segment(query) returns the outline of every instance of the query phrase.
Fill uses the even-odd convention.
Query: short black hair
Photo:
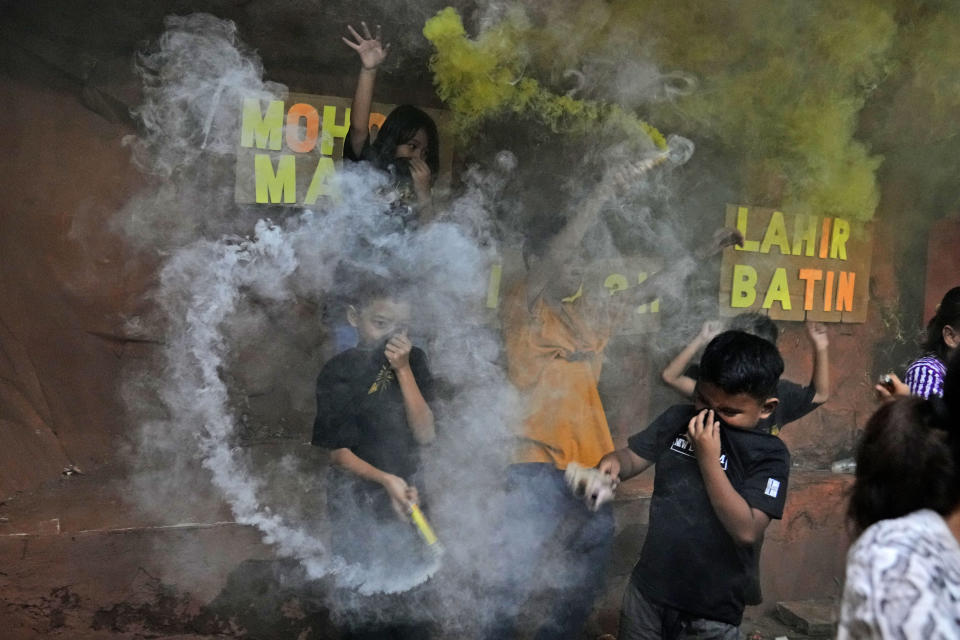
[[[737,315],[728,322],[728,329],[741,331],[766,339],[775,345],[779,336],[779,329],[773,320],[767,315],[757,312],[748,312]]]
[[[728,394],[746,393],[762,402],[775,396],[778,381],[784,369],[783,360],[776,347],[769,341],[742,331],[733,330],[720,333],[708,344],[701,358],[699,370],[699,381],[712,383]]]
[[[384,299],[395,301],[408,301],[410,296],[410,288],[409,283],[402,279],[390,277],[375,273],[358,271],[349,275],[351,280],[347,285],[345,299],[346,303],[359,309],[363,309],[373,302]]]

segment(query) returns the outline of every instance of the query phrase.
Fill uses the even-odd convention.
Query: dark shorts
[[[723,622],[693,617],[673,608],[656,604],[645,597],[630,580],[625,590],[620,615],[618,640],[740,640],[739,627]]]
[[[614,526],[612,504],[606,504],[594,513],[566,485],[563,471],[549,464],[523,463],[511,465],[508,470],[505,509],[501,530],[503,542],[491,562],[502,581],[493,587],[495,598],[488,612],[483,637],[487,640],[511,640],[518,637],[531,637],[537,640],[566,640],[581,637],[582,629],[603,586],[613,542]]]

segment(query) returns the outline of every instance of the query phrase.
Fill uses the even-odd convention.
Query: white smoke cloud
[[[163,361],[138,379],[158,396],[161,408],[142,422],[138,451],[143,501],[156,502],[187,489],[182,471],[199,461],[238,522],[257,527],[279,556],[299,559],[311,578],[334,575],[337,583],[364,594],[405,591],[429,578],[438,568],[436,561],[399,575],[382,567],[361,568],[331,554],[323,539],[325,529],[293,507],[308,480],[290,478],[290,473],[314,473],[313,483],[322,483],[323,470],[287,458],[263,462],[241,446],[243,419],[235,397],[244,391],[230,388],[237,351],[261,343],[272,318],[294,308],[302,297],[324,300],[342,294],[336,268],[344,258],[374,272],[387,268],[415,282],[421,295],[416,304],[434,374],[458,391],[435,406],[442,434],[426,465],[427,495],[435,495],[434,510],[441,532],[470,532],[470,536],[452,535],[444,541],[449,557],[468,557],[472,544],[491,524],[459,517],[486,487],[485,503],[495,499],[497,478],[487,470],[505,464],[506,426],[513,417],[512,391],[498,365],[499,340],[485,325],[480,305],[496,247],[485,209],[492,186],[479,184],[453,206],[449,218],[413,234],[394,228],[379,196],[386,178],[362,167],[340,172],[336,180],[340,198],[309,211],[282,214],[283,221],[256,220],[233,203],[233,174],[242,99],[250,97],[283,98],[286,88],[262,81],[262,65],[238,40],[234,24],[205,15],[170,18],[157,46],[139,59],[145,81],[144,102],[137,111],[144,130],[131,144],[138,167],[156,177],[156,184],[133,200],[117,219],[132,239],[164,257],[158,285],[153,296],[160,314],[153,331],[163,331]],[[144,396],[135,390],[127,393],[129,403],[143,402]],[[320,362],[298,374],[314,378]],[[154,470],[160,459],[168,465],[163,475]],[[251,312],[251,299],[267,313]],[[300,424],[301,442],[311,425]],[[274,473],[278,464],[289,473]]]
[[[361,237],[371,237],[381,209],[355,199],[319,214],[309,212],[278,225],[265,220],[257,222],[252,237],[199,240],[173,252],[162,269],[156,297],[166,320],[165,366],[161,394],[169,416],[162,438],[158,429],[150,430],[149,447],[178,448],[183,456],[198,456],[240,523],[256,526],[279,555],[300,559],[312,578],[335,573],[341,583],[356,587],[361,593],[405,591],[428,578],[437,565],[416,575],[391,575],[376,567],[372,573],[330,555],[317,534],[283,516],[284,505],[267,504],[262,500],[263,483],[237,444],[238,420],[223,373],[232,350],[240,346],[229,341],[223,329],[240,310],[244,296],[255,296],[276,306],[290,302],[295,288],[330,281],[339,257],[338,250]],[[447,472],[451,458],[457,458],[458,475],[470,479],[471,465],[484,458],[474,448],[504,438],[508,415],[489,412],[490,399],[506,400],[511,394],[495,361],[499,349],[494,335],[477,333],[481,318],[470,316],[469,309],[478,307],[491,254],[481,249],[455,225],[439,223],[415,235],[399,233],[378,236],[380,247],[399,261],[400,269],[427,293],[418,301],[421,317],[431,330],[436,355],[430,359],[434,373],[458,389],[456,401],[435,408],[442,421],[456,429],[456,434],[443,439],[433,473],[441,478],[447,494],[470,489],[470,483],[458,487]]]
[[[234,24],[204,14],[167,19],[167,31],[139,63],[145,83],[143,104],[137,110],[143,129],[130,143],[137,163],[154,181],[122,211],[116,220],[135,244],[157,253],[163,265],[154,295],[159,317],[139,320],[141,332],[162,334],[162,361],[139,373],[126,394],[132,415],[141,417],[135,485],[145,506],[162,511],[169,496],[194,494],[188,469],[199,463],[239,523],[255,526],[279,556],[298,559],[310,578],[328,577],[363,594],[404,592],[433,577],[449,620],[455,620],[496,576],[490,576],[486,555],[504,543],[497,518],[503,498],[503,470],[508,462],[511,426],[518,421],[518,399],[503,370],[500,337],[482,306],[490,267],[499,255],[501,240],[517,241],[517,229],[502,223],[513,202],[505,196],[519,161],[510,151],[497,154],[488,170],[477,164],[466,171],[463,191],[443,208],[439,221],[413,232],[403,231],[385,212],[380,194],[387,178],[365,167],[351,167],[336,174],[338,198],[306,211],[271,211],[275,220],[262,219],[258,210],[234,204],[234,174],[242,99],[284,99],[286,87],[264,81],[262,63],[240,43]],[[306,301],[319,307],[345,294],[336,269],[343,261],[372,272],[389,271],[417,284],[416,317],[433,373],[452,390],[433,404],[440,436],[424,458],[424,493],[430,497],[431,517],[446,549],[444,563],[456,571],[440,571],[437,561],[401,572],[382,567],[364,569],[332,554],[324,541],[329,531],[307,493],[324,481],[311,447],[300,446],[282,456],[254,455],[245,444],[246,395],[311,383],[319,370],[322,334],[318,312],[296,320]],[[609,207],[650,238],[667,228],[650,206],[636,205],[639,191],[648,196],[652,187],[638,185]],[[306,440],[312,419],[310,408],[290,414],[296,441]],[[262,371],[247,373],[241,353],[262,348],[281,362],[261,358]],[[307,347],[272,349],[283,339],[277,325],[291,326]],[[689,160],[693,144],[678,138],[670,141],[676,165]],[[591,249],[597,256],[616,252],[609,232]],[[150,404],[148,394],[158,399],[151,411],[137,405]],[[668,248],[680,246],[669,233]]]

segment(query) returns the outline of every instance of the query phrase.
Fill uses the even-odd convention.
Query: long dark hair
[[[851,491],[847,517],[858,533],[880,520],[901,517],[924,507],[945,515],[960,504],[960,425],[960,397],[960,357],[952,357],[947,373],[944,398],[923,399],[915,396],[899,398],[880,407],[868,421],[856,453],[856,479]]]
[[[927,325],[925,341],[922,346],[924,350],[935,355],[942,361],[946,361],[949,349],[943,338],[943,329],[948,325],[960,332],[960,286],[956,286],[947,292],[938,306],[936,312]]]
[[[401,105],[392,110],[384,122],[371,146],[373,164],[382,170],[387,170],[395,161],[396,147],[410,141],[422,128],[427,138],[425,161],[435,177],[439,169],[439,137],[436,124],[430,116],[420,109],[411,105]]]

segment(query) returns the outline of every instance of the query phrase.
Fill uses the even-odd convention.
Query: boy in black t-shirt
[[[620,625],[619,640],[695,638],[735,640],[738,632],[763,533],[772,518],[782,518],[789,472],[789,453],[780,439],[755,429],[759,421],[772,415],[779,401],[774,396],[783,367],[782,357],[769,341],[738,331],[727,331],[711,340],[703,354],[693,405],[676,405],[659,416],[646,430],[629,438],[628,447],[606,455],[597,467],[604,472],[627,479],[657,464],[647,537],[624,596]]]
[[[331,450],[327,489],[327,505],[332,527],[333,551],[360,569],[367,592],[387,588],[421,570],[426,559],[417,552],[424,550],[409,522],[410,505],[420,503],[415,483],[419,468],[419,449],[435,438],[434,419],[428,402],[432,397],[432,380],[423,350],[413,347],[405,332],[411,316],[411,305],[397,294],[396,288],[378,281],[365,284],[347,314],[349,323],[357,329],[359,344],[327,361],[317,380],[317,412],[311,443]],[[362,620],[351,622],[348,638],[426,638],[426,629],[403,619],[371,626]],[[383,618],[383,611],[372,617]]]
[[[808,320],[805,324],[807,334],[813,349],[813,373],[810,383],[806,386],[781,378],[777,385],[776,396],[779,402],[772,414],[758,422],[756,429],[774,435],[779,435],[785,426],[809,414],[829,399],[829,372],[828,355],[829,339],[825,324]],[[695,353],[723,329],[721,321],[706,321],[699,333],[667,366],[662,373],[663,381],[686,397],[693,397],[698,371],[697,365],[687,366]],[[775,322],[766,315],[756,312],[746,312],[733,317],[726,325],[728,329],[739,330],[762,338],[776,345],[779,337],[779,330]],[[763,601],[759,577],[759,564],[753,570],[754,578],[748,592],[746,604],[755,605]],[[759,552],[755,558],[759,562]]]

